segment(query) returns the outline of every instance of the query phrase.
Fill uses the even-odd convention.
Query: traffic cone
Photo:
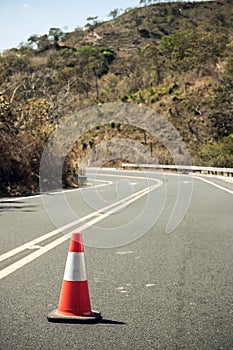
[[[84,248],[81,233],[73,233],[71,240],[68,254],[66,264],[63,281],[58,308],[51,312],[47,317],[48,321],[55,322],[91,323],[98,322],[101,320],[101,316],[99,312],[93,311],[91,309],[87,278],[86,275],[84,255]]]

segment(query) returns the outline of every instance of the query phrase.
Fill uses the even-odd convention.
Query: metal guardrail
[[[122,163],[122,168],[144,168],[163,169],[167,169],[179,171],[183,171],[198,172],[202,174],[208,174],[221,175],[233,177],[233,168],[223,168],[211,167],[197,166],[177,165],[171,165],[151,164],[136,164],[138,163],[132,164]]]

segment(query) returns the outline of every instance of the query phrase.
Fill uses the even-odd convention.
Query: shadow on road
[[[36,210],[33,210],[31,209],[35,207],[34,205],[25,205],[24,202],[20,202],[20,203],[16,201],[0,201],[0,213],[12,211],[16,211],[31,212]]]
[[[100,324],[119,325],[126,325],[126,323],[125,322],[113,320],[105,319],[102,318],[97,321],[95,320],[86,320],[84,321],[76,318],[63,318],[65,319],[57,318],[50,319],[52,318],[48,319],[49,322],[54,323],[73,324],[93,325]]]
[[[100,322],[100,323],[109,324],[124,325],[126,325],[126,323],[121,321],[110,320],[106,319],[102,319]]]

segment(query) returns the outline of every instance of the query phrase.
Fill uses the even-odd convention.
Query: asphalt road
[[[232,214],[233,210],[233,185],[219,182],[214,184],[188,176],[165,175],[151,172],[145,179],[140,172],[119,172],[102,170],[95,179],[91,171],[89,180],[102,186],[66,192],[64,201],[59,201],[60,195],[56,193],[39,196],[16,199],[2,199],[0,203],[1,228],[0,283],[1,312],[0,325],[1,329],[0,350],[23,349],[130,349],[186,349],[232,349],[233,341],[233,248]],[[85,257],[92,309],[101,311],[103,318],[102,323],[91,325],[49,323],[46,314],[57,308],[69,244],[67,237],[57,231],[57,227],[63,227],[63,232],[70,232],[82,229],[85,245]],[[190,189],[193,180],[193,185],[191,201],[182,221],[172,233],[166,233],[167,224],[177,202],[182,208],[175,213],[179,216],[184,212],[189,199],[184,196]],[[85,219],[91,225],[87,228],[84,223],[77,223],[77,217]],[[183,192],[183,202],[176,201],[179,191]]]

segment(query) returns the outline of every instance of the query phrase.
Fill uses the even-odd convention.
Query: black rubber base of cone
[[[61,315],[57,313],[57,308],[50,313],[48,314],[47,318],[49,322],[60,323],[99,323],[102,319],[102,317],[100,313],[96,311],[92,311],[93,314],[89,316],[75,316],[77,315],[71,316]]]

